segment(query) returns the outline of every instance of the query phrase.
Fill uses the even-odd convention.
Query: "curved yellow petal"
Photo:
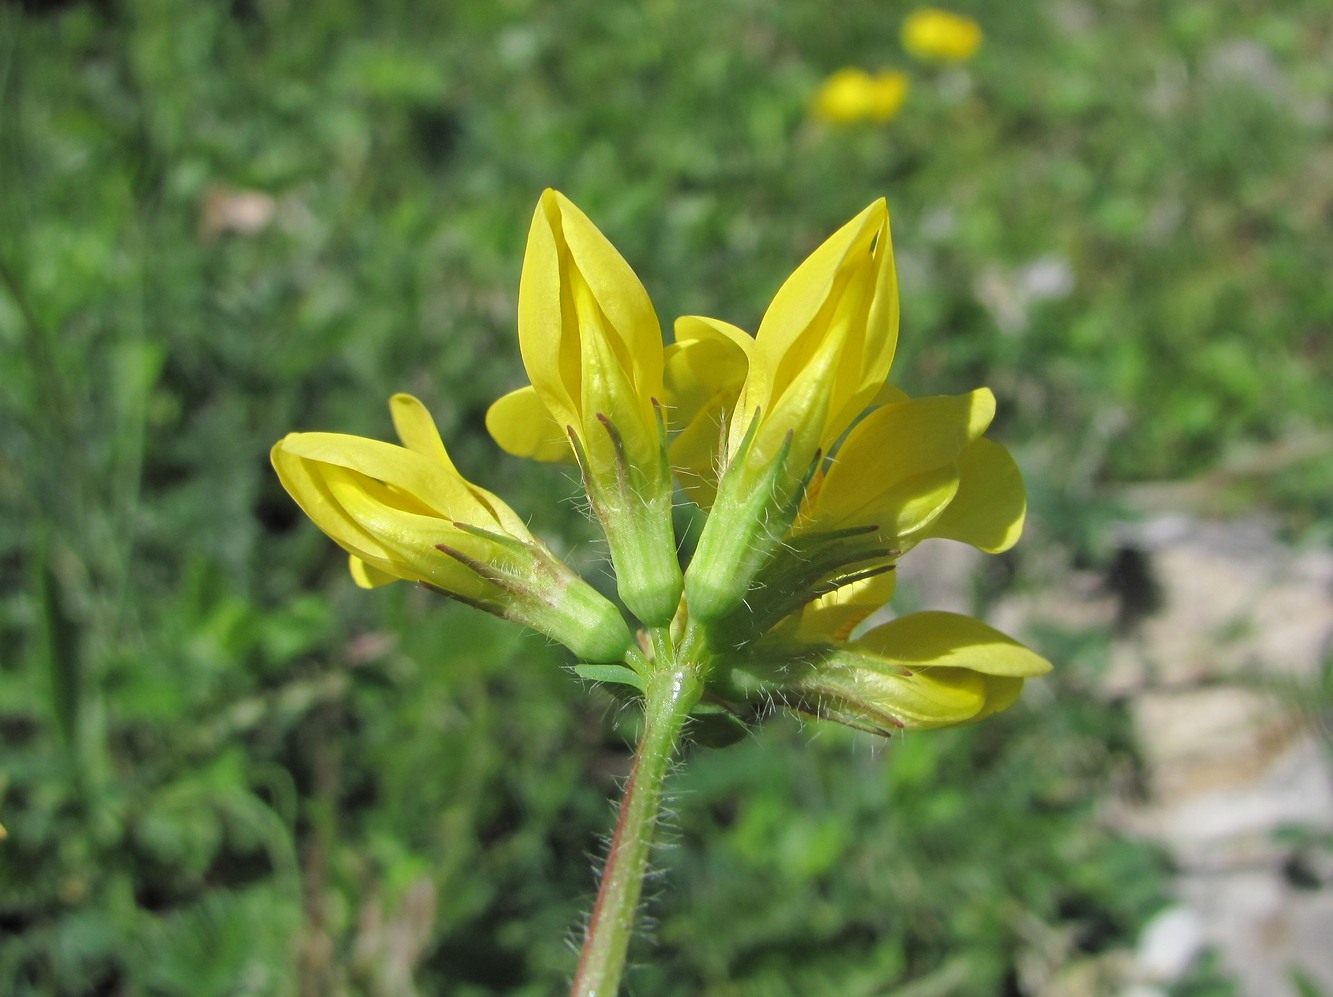
[[[945,668],[924,672],[878,667],[871,663],[830,666],[800,683],[801,692],[814,694],[810,703],[817,714],[855,726],[871,725],[887,733],[895,729],[925,729],[961,724],[973,719],[986,707],[986,684],[983,676],[965,669]]]
[[[984,675],[986,703],[972,720],[977,721],[1006,710],[1018,700],[1023,690],[1025,679],[1005,676]]]
[[[959,475],[955,463],[966,448],[989,424],[995,412],[995,400],[989,389],[981,388],[964,395],[919,398],[880,407],[869,414],[849,432],[812,500],[802,529],[827,529],[856,524],[877,525],[885,537],[906,536],[919,531],[945,510],[958,489]]]
[[[490,509],[479,501],[467,484],[454,470],[411,450],[381,441],[341,434],[315,432],[290,434],[280,445],[287,454],[334,467],[341,467],[370,479],[386,483],[394,489],[393,504],[404,510],[485,525],[488,520],[495,522]]]
[[[716,404],[720,397],[733,404],[747,375],[754,339],[737,327],[718,320],[694,316],[677,318],[675,325],[675,344],[666,349],[664,379],[673,427],[684,427],[694,421],[703,410]]]
[[[1012,547],[1021,536],[1026,516],[1026,493],[1020,471],[1006,448],[984,437],[975,440],[965,449],[958,462],[960,481],[957,493],[944,511],[926,530],[926,535],[960,541],[989,553],[999,553]]]
[[[486,415],[486,425],[489,433],[502,449],[511,454],[545,462],[568,462],[574,460],[567,431],[553,417],[533,386],[527,385],[503,396],[490,406]]]
[[[764,316],[756,337],[755,359],[765,371],[776,375],[775,384],[779,389],[790,383],[817,352],[830,347],[825,341],[829,331],[840,333],[842,329],[830,329],[832,313],[838,310],[845,292],[851,290],[859,297],[867,289],[851,285],[865,283],[864,276],[872,247],[887,219],[886,202],[881,197],[841,227],[802,262],[778,290]]]
[[[809,641],[846,641],[856,626],[891,600],[896,586],[896,571],[888,571],[844,586],[813,601],[801,611],[795,635],[795,639]]]
[[[353,554],[349,554],[349,571],[358,587],[365,589],[374,589],[395,581],[401,580],[401,576],[380,570]]]
[[[594,467],[609,467],[616,460],[615,451],[603,426],[603,417],[616,427],[632,465],[639,468],[654,468],[659,456],[661,439],[654,404],[662,401],[665,393],[662,381],[663,346],[659,336],[654,348],[657,364],[655,385],[647,388],[636,380],[640,359],[630,352],[624,339],[619,336],[586,283],[576,274],[571,276],[581,339],[582,375],[580,383],[582,423],[574,426]]]
[[[549,189],[542,199],[549,205],[552,201],[558,208],[565,242],[574,264],[623,347],[634,373],[633,379],[636,385],[650,391],[660,385],[662,377],[662,338],[660,326],[649,296],[633,270],[611,243],[581,210],[565,196]]]
[[[898,323],[898,294],[886,204],[881,198],[842,227],[798,267],[774,296],[756,335],[754,354],[728,444],[734,455],[746,433],[752,412],[761,410],[760,432],[755,436],[753,460],[771,461],[790,432],[792,460],[803,469],[817,449],[827,450],[879,390],[888,374],[896,344]]]
[[[871,407],[876,408],[886,405],[900,403],[910,400],[910,396],[905,391],[889,382],[885,381],[870,403]]]
[[[747,373],[753,339],[741,329],[719,320],[690,316],[677,319],[675,326],[676,343],[667,348],[664,381],[671,422],[677,431],[670,447],[670,461],[688,498],[705,508],[710,507],[716,490],[723,425],[736,400]]]
[[[290,434],[272,448],[270,456],[272,464],[283,486],[312,521],[332,539],[350,553],[354,553],[365,561],[386,562],[391,558],[390,550],[366,532],[346,510],[330,490],[320,464],[303,458],[290,450],[287,445],[289,441],[304,434]]]
[[[390,412],[395,429],[405,448],[446,466],[451,473],[458,474],[447,452],[435,422],[426,406],[413,396],[405,393],[397,393],[390,398]]]
[[[871,501],[842,518],[830,518],[819,521],[828,527],[862,525],[875,527],[878,536],[885,542],[902,549],[919,539],[919,535],[946,510],[956,494],[959,480],[955,465],[949,464],[894,482],[891,486],[878,491]]]
[[[548,190],[540,199],[530,227],[521,273],[518,307],[518,324],[520,351],[531,382],[558,423],[564,425],[581,425],[580,403],[582,368],[577,319],[565,279],[568,262],[563,244],[558,206]]]
[[[930,611],[907,615],[875,628],[853,642],[851,647],[871,653],[880,659],[910,668],[960,668],[992,676],[1023,678],[1045,674],[1051,670],[1049,662],[1014,640],[975,619],[953,613]]]
[[[391,413],[396,431],[406,448],[443,467],[447,476],[461,484],[476,504],[488,514],[489,522],[499,524],[504,532],[525,541],[533,539],[523,520],[506,504],[492,493],[462,478],[449,456],[435,423],[426,407],[416,398],[403,392],[393,396],[390,401]],[[463,510],[454,510],[450,514],[463,519]],[[399,486],[406,487],[406,482],[398,482]]]

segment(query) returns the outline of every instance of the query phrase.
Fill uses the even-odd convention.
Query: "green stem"
[[[678,654],[663,629],[654,634],[655,658],[647,686],[643,732],[620,806],[618,818],[570,997],[616,997],[625,964],[627,948],[634,928],[665,777],[689,711],[698,701],[702,684],[697,664]]]

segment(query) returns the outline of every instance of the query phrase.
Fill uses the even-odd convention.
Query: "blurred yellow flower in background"
[[[924,61],[937,62],[962,62],[973,56],[981,44],[983,36],[980,26],[970,18],[936,8],[922,8],[915,11],[904,20],[902,27],[902,45],[909,54]]]
[[[864,69],[848,67],[836,71],[825,80],[816,94],[812,111],[818,118],[834,124],[856,124],[868,121],[882,123],[890,120],[898,114],[905,100],[909,85],[908,77],[902,72],[890,70],[871,75]]]

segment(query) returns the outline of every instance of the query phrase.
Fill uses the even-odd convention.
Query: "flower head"
[[[589,662],[582,674],[649,692],[658,655],[686,654],[710,709],[742,713],[775,703],[879,732],[971,722],[1011,705],[1026,679],[1050,668],[1039,656],[975,620],[944,613],[916,613],[853,636],[893,595],[898,560],[927,537],[954,539],[993,553],[1009,548],[1021,534],[1027,503],[1019,470],[1005,448],[985,438],[997,403],[985,387],[961,395],[912,398],[887,382],[898,334],[898,289],[885,202],[877,200],[827,239],[782,283],[753,337],[730,323],[690,315],[675,322],[675,343],[664,349],[653,306],[631,269],[587,217],[563,196],[548,189],[537,206],[526,252],[519,300],[519,340],[530,384],[503,397],[488,410],[487,427],[505,450],[541,460],[574,460],[609,541],[621,598],[651,633],[635,643],[620,612],[560,562],[505,503],[458,474],[424,405],[407,395],[394,395],[390,407],[402,446],[330,433],[292,433],[272,449],[280,480],[311,518],[351,555],[352,575],[364,587],[407,578],[550,635]],[[683,584],[672,523],[673,477],[707,516]]]
[[[936,8],[922,8],[915,11],[904,20],[902,27],[902,45],[913,56],[927,62],[960,62],[971,58],[980,46],[983,36],[980,26],[970,18]]]
[[[577,577],[528,531],[520,518],[497,497],[464,479],[453,465],[429,413],[417,399],[401,393],[390,400],[391,413],[403,446],[347,435],[327,433],[291,433],[273,447],[270,457],[283,485],[312,520],[351,555],[350,566],[354,581],[367,589],[399,579],[417,581],[471,605],[523,623],[563,643],[588,661],[619,661],[630,644],[630,635],[616,608]]]

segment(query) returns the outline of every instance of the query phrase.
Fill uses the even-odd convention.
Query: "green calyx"
[[[493,598],[469,599],[450,592],[443,593],[493,614],[521,623],[569,647],[582,660],[592,662],[617,662],[625,656],[634,640],[620,612],[614,605],[574,573],[544,547],[466,524],[456,523],[460,530],[495,544],[502,556],[483,561],[447,544],[439,544],[436,549],[472,570],[494,590]]]
[[[672,489],[666,442],[666,430],[660,407],[654,402],[659,432],[659,459],[655,467],[642,468],[631,463],[616,425],[602,413],[596,417],[611,442],[614,459],[611,467],[594,474],[585,451],[571,426],[568,431],[593,510],[603,527],[615,569],[620,597],[632,613],[648,628],[668,625],[678,608],[683,584],[672,520]]]
[[[788,546],[788,535],[800,509],[805,490],[821,461],[818,451],[806,467],[796,470],[789,467],[793,436],[789,431],[775,459],[755,470],[746,461],[759,420],[757,416],[721,481],[717,495],[684,582],[691,618],[709,627],[710,643],[717,641],[729,627],[725,621],[741,612],[756,613],[755,599],[767,604],[768,597],[760,580]],[[721,639],[723,644],[734,643],[735,636]]]

